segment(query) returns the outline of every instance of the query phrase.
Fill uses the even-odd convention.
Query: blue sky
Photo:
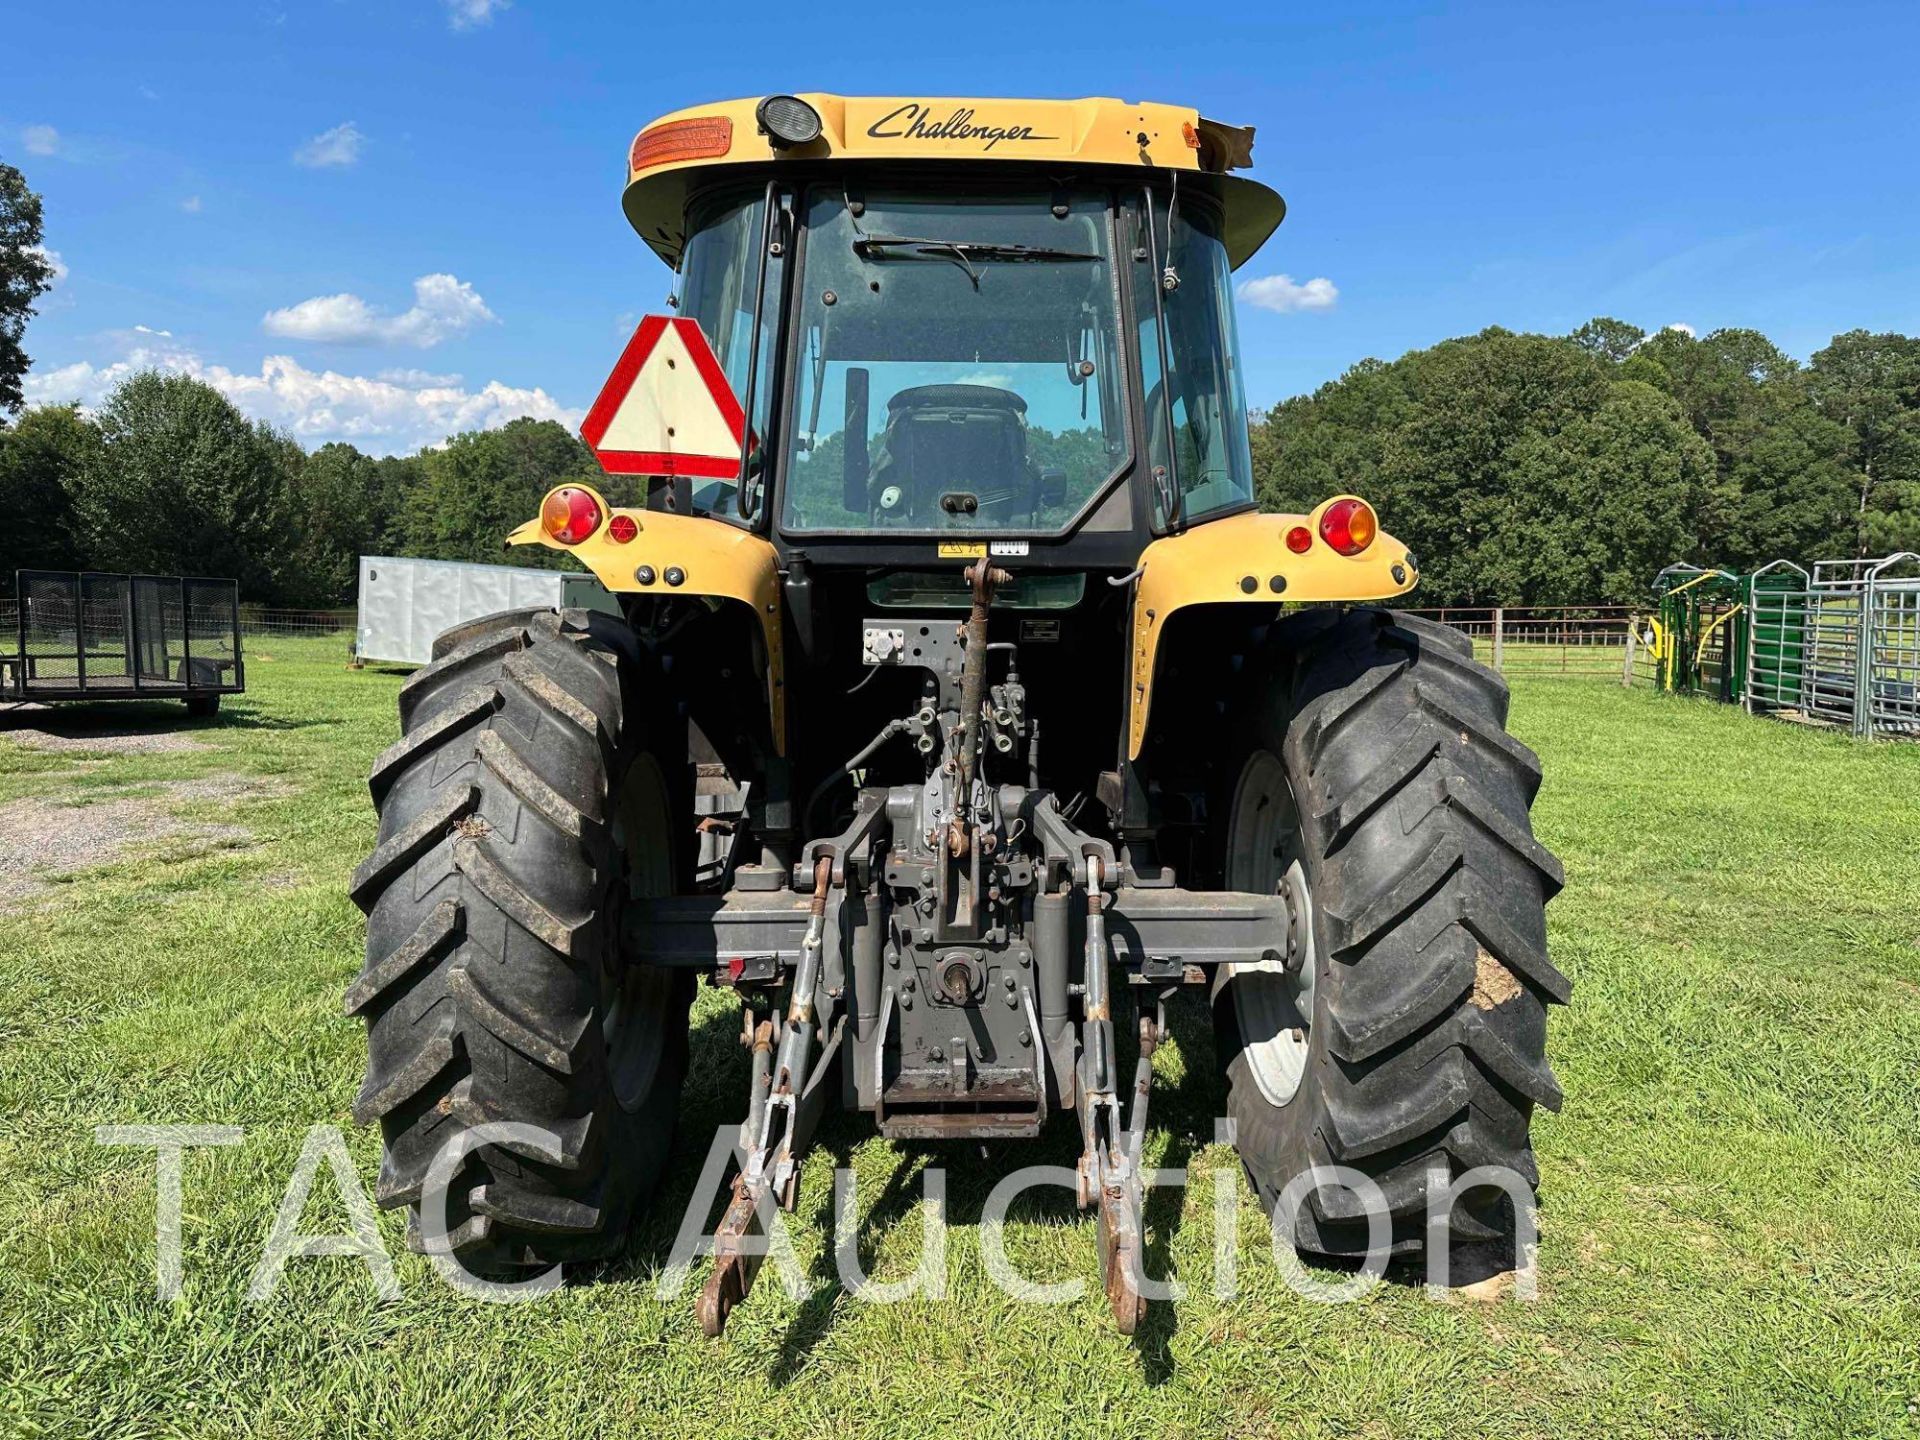
[[[788,90],[915,94],[1105,95],[1193,103],[1220,120],[1258,126],[1255,173],[1289,198],[1290,220],[1240,275],[1250,400],[1260,405],[1316,386],[1367,355],[1386,357],[1490,324],[1561,332],[1600,312],[1645,325],[1756,326],[1802,359],[1842,328],[1920,330],[1920,5],[1902,4],[1121,5],[837,4],[640,5],[523,0],[282,0],[12,6],[0,26],[0,152],[46,197],[47,242],[64,273],[28,332],[32,399],[96,399],[130,366],[153,362],[198,373],[310,444],[341,437],[385,453],[527,412],[578,420],[638,313],[660,308],[669,277],[627,228],[617,206],[625,145],[646,119],[706,99]]]

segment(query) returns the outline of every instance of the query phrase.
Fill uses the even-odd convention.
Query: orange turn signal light
[[[1331,503],[1320,517],[1319,528],[1321,538],[1340,554],[1351,557],[1359,554],[1372,544],[1378,533],[1377,519],[1370,506],[1358,499],[1344,498]]]
[[[542,527],[551,539],[563,545],[577,545],[589,538],[599,528],[602,518],[601,506],[590,492],[573,486],[562,486],[549,493],[543,502],[541,516]]]
[[[725,155],[731,147],[732,119],[722,114],[677,120],[653,126],[637,135],[630,150],[630,171],[635,172],[666,164]]]

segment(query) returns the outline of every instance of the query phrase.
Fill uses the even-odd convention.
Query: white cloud
[[[134,333],[144,335],[165,338],[172,338],[172,332],[164,329],[152,328],[139,323],[132,327]]]
[[[1693,325],[1683,322],[1673,322],[1664,327],[1665,329],[1678,331],[1690,337],[1697,337],[1697,331]]]
[[[1339,291],[1330,278],[1318,277],[1297,283],[1287,274],[1244,280],[1237,287],[1237,295],[1246,304],[1280,314],[1331,310],[1337,302]]]
[[[43,124],[32,124],[23,127],[20,133],[23,146],[29,154],[40,156],[51,156],[58,153],[60,146],[60,134],[54,126]]]
[[[288,356],[267,356],[255,374],[204,362],[195,352],[174,344],[135,344],[122,359],[98,365],[84,360],[48,371],[30,372],[24,384],[27,403],[100,405],[117,384],[142,370],[154,369],[193,376],[222,392],[247,414],[287,430],[309,447],[344,439],[373,454],[403,453],[438,444],[457,431],[499,428],[515,418],[551,419],[575,429],[585,413],[562,405],[542,388],[515,387],[496,380],[475,388],[310,370]],[[425,382],[455,378],[426,374]]]
[[[186,197],[179,202],[179,208],[183,211],[190,214],[201,213],[203,206],[202,198],[197,194]]]
[[[457,31],[490,24],[496,14],[510,8],[510,0],[445,0],[450,26]]]
[[[29,406],[73,403],[77,401],[86,405],[97,405],[120,376],[116,376],[114,382],[101,383],[99,378],[105,374],[86,361],[79,361],[53,370],[35,369],[28,372],[23,381],[24,402]],[[127,367],[108,367],[121,369],[122,375],[133,373]]]
[[[66,281],[70,273],[69,269],[59,252],[43,246],[34,246],[28,248],[28,253],[38,255],[48,266],[51,272],[49,288],[57,287]]]
[[[414,280],[415,305],[400,314],[383,314],[358,296],[348,293],[316,297],[267,313],[261,322],[267,333],[284,338],[333,343],[406,345],[425,349],[479,325],[497,320],[473,287],[449,274],[430,274]]]
[[[438,373],[410,367],[395,367],[376,372],[375,380],[403,386],[432,387],[456,387],[462,385],[464,377],[457,373]]]
[[[351,120],[319,134],[298,147],[292,156],[295,164],[308,168],[332,168],[347,167],[356,163],[366,139]]]

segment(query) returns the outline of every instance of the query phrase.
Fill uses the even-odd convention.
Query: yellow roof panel
[[[1256,249],[1284,215],[1284,204],[1266,187],[1224,175],[1225,170],[1250,163],[1252,132],[1206,121],[1191,107],[1103,98],[1067,100],[844,96],[801,93],[821,116],[821,136],[808,144],[776,148],[758,126],[755,113],[762,96],[695,106],[661,117],[641,130],[629,148],[625,211],[637,231],[670,262],[679,255],[685,198],[696,181],[735,167],[768,167],[819,161],[960,163],[1033,162],[1182,172],[1193,175],[1200,188],[1223,196],[1229,211],[1228,247],[1236,266]]]

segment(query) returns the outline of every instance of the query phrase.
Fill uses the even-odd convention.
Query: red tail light
[[[586,490],[564,485],[550,493],[543,502],[541,519],[543,528],[551,539],[565,545],[576,545],[586,540],[598,530],[602,519],[601,509],[594,496]]]
[[[1296,554],[1304,554],[1311,548],[1312,540],[1311,532],[1305,526],[1294,526],[1287,532],[1286,543],[1289,549]]]
[[[1325,542],[1339,553],[1346,556],[1358,555],[1372,543],[1378,532],[1376,515],[1365,502],[1347,497],[1334,502],[1323,512],[1319,524],[1320,535]]]
[[[639,528],[637,522],[628,514],[615,514],[607,526],[609,536],[614,542],[623,544],[631,542],[637,536]]]

